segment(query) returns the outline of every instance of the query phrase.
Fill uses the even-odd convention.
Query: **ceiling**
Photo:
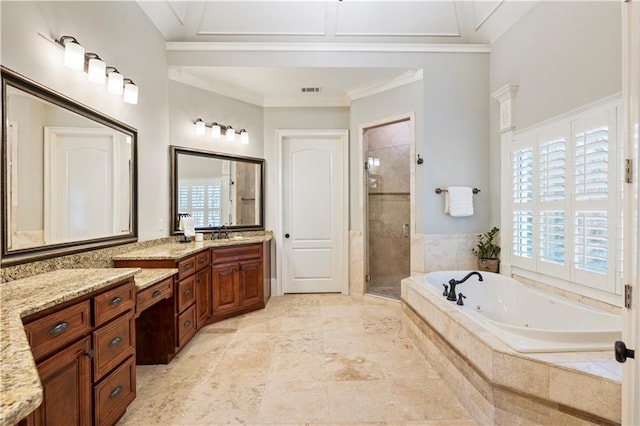
[[[464,1],[444,0],[440,1],[424,0],[399,1],[369,0],[341,0],[289,1],[257,0],[154,1],[138,0],[139,5],[173,48],[214,45],[239,46],[250,44],[275,45],[294,43],[298,46],[347,46],[353,50],[374,50],[384,46],[415,46],[489,45],[498,38],[530,9],[537,1],[475,0]],[[355,99],[422,79],[421,71],[402,68],[286,68],[224,67],[182,67],[170,68],[169,78],[262,106],[345,106]],[[319,92],[305,93],[300,90],[304,87],[319,87]]]

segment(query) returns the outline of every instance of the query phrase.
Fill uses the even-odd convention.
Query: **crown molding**
[[[323,52],[387,52],[410,53],[491,53],[491,46],[487,44],[429,44],[407,43],[321,43],[299,42],[286,43],[266,42],[166,42],[167,51],[251,51],[294,52],[306,51]]]
[[[169,79],[175,81],[190,85],[198,88],[219,94],[258,106],[264,106],[264,99],[262,95],[231,84],[220,82],[183,69],[179,67],[169,67]]]
[[[423,79],[423,68],[416,71],[408,71],[402,75],[386,82],[355,89],[348,91],[349,100],[352,101],[373,95],[412,83]]]

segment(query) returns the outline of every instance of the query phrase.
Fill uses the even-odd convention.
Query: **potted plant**
[[[480,271],[498,272],[499,268],[499,255],[501,249],[494,240],[496,236],[499,232],[499,228],[494,227],[487,232],[482,234],[478,234],[477,237],[478,242],[476,247],[472,248],[472,252],[478,259],[478,267]]]

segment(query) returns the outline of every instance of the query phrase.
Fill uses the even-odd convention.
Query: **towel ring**
[[[438,187],[438,188],[435,189],[435,193],[437,194],[441,194],[443,192],[448,192],[448,190],[446,189],[442,189]],[[477,188],[473,188],[472,191],[473,194],[477,194],[481,192],[481,190]]]

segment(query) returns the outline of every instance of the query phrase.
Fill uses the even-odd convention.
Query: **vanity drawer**
[[[131,279],[120,286],[98,295],[94,297],[94,316],[95,326],[99,326],[114,318],[124,312],[135,307],[135,294],[136,296],[134,281]]]
[[[177,288],[177,304],[177,312],[181,312],[185,310],[188,306],[192,305],[195,299],[195,277],[191,276],[179,282]]]
[[[95,416],[95,425],[113,425],[125,412],[128,405],[135,399],[136,391],[135,357],[132,356],[123,364],[98,385],[94,386]]]
[[[173,278],[168,278],[158,283],[157,283],[150,287],[137,293],[136,298],[136,310],[137,314],[143,311],[161,300],[171,297],[173,293]]]
[[[178,346],[182,347],[192,338],[196,331],[196,314],[195,307],[193,305],[184,312],[178,316]]]
[[[98,381],[119,363],[129,356],[134,354],[135,342],[135,320],[132,312],[121,317],[99,329],[94,332],[94,356],[93,361],[94,381]]]
[[[178,280],[182,280],[187,277],[193,274],[196,270],[196,256],[192,256],[177,262],[178,274]]]
[[[210,255],[209,250],[206,250],[200,253],[199,253],[195,256],[196,270],[198,271],[204,268],[209,266]]]
[[[24,327],[31,347],[34,358],[37,359],[71,342],[85,334],[89,334],[91,330],[90,313],[90,302],[87,300],[50,314],[32,322],[28,323]]]
[[[263,254],[263,245],[259,243],[257,244],[251,244],[235,246],[213,248],[211,251],[211,264],[217,264],[252,259],[261,259]]]

